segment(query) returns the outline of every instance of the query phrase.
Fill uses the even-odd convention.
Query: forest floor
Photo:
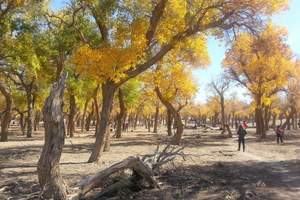
[[[259,140],[250,130],[246,140],[246,152],[238,152],[236,135],[232,138],[223,137],[218,130],[206,130],[199,128],[194,130],[185,129],[182,145],[186,156],[185,160],[179,158],[165,166],[157,180],[161,183],[161,189],[145,190],[125,196],[120,193],[118,199],[202,199],[222,200],[227,199],[251,199],[296,200],[300,199],[300,131],[293,131],[286,133],[284,144],[277,145],[273,131],[269,131],[267,139]],[[75,134],[75,137],[66,139],[61,161],[61,173],[70,187],[74,187],[79,180],[126,158],[130,156],[153,153],[158,144],[165,144],[169,141],[164,130],[157,134],[150,133],[141,128],[133,132],[124,133],[122,139],[112,139],[110,152],[104,152],[99,163],[91,164],[86,162],[91,152],[94,140],[93,133]],[[37,178],[36,164],[40,154],[43,143],[43,131],[35,132],[32,138],[25,138],[16,130],[12,130],[9,142],[0,143],[0,200],[25,199],[28,195],[40,191]]]

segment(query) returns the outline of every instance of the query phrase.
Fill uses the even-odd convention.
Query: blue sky
[[[216,76],[222,73],[222,67],[221,63],[224,57],[226,49],[225,44],[212,38],[209,38],[208,43],[208,47],[209,53],[211,60],[211,65],[204,69],[199,70],[195,70],[193,74],[197,81],[199,85],[199,89],[196,97],[197,101],[201,102],[205,102],[210,93],[207,88],[207,84]],[[272,18],[274,23],[287,28],[289,33],[288,39],[288,43],[291,47],[295,55],[300,58],[300,0],[290,0],[290,6],[289,10],[283,12],[278,14]],[[241,87],[232,87],[230,91],[227,93],[229,97],[234,93],[236,93],[238,97],[244,100],[248,101],[249,99],[247,95],[247,90]]]
[[[226,50],[225,44],[212,38],[208,38],[208,48],[211,60],[211,64],[207,68],[203,69],[194,70],[193,74],[199,86],[199,89],[196,96],[196,100],[200,102],[205,102],[207,98],[210,94],[207,88],[207,84],[216,76],[222,73],[222,68],[221,63],[224,57],[224,54]],[[290,0],[290,5],[288,10],[276,15],[272,19],[274,23],[287,28],[289,33],[288,41],[287,41],[293,50],[295,55],[300,58],[300,0]],[[232,87],[228,94],[229,97],[234,93],[236,93],[238,97],[245,100],[249,99],[246,94],[247,92],[244,88],[238,87]],[[58,9],[68,1],[66,0],[52,0],[52,8]]]

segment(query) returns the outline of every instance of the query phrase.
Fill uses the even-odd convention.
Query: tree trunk
[[[155,90],[158,97],[162,103],[163,104],[165,105],[168,110],[170,110],[171,113],[174,118],[174,122],[176,125],[176,132],[173,139],[173,144],[178,145],[180,144],[183,133],[183,125],[179,111],[176,110],[171,103],[166,100],[165,100],[160,91],[158,87],[156,87]]]
[[[235,117],[235,113],[232,113],[231,125],[233,129],[234,127],[234,123],[235,119],[234,121]]]
[[[153,133],[158,133],[158,124],[159,110],[159,104],[157,104],[156,107],[155,116],[154,120],[154,124]]]
[[[0,141],[3,142],[9,141],[8,140],[8,130],[11,119],[12,102],[12,98],[10,93],[9,92],[5,87],[5,86],[0,83],[0,91],[3,95],[5,98],[6,107],[5,108],[4,114],[1,121],[1,137]]]
[[[225,131],[225,109],[224,100],[224,96],[222,95],[220,95],[220,100],[221,112],[221,116],[222,130],[222,135]]]
[[[277,116],[278,115],[274,114],[272,116],[272,128],[275,129],[276,127],[276,120]]]
[[[135,115],[134,124],[134,131],[136,129],[138,122],[140,109],[138,109]]]
[[[90,130],[90,127],[92,119],[94,115],[94,104],[92,104],[92,110],[88,115],[86,119],[85,126],[85,130],[88,131]]]
[[[27,131],[26,135],[28,138],[32,137],[33,125],[33,119],[34,103],[34,99],[35,99],[33,94],[32,93],[31,89],[27,91],[26,90],[27,96],[27,110],[28,108],[27,115]]]
[[[70,96],[69,103],[69,108],[68,121],[68,125],[67,134],[71,137],[75,136],[74,135],[75,127],[75,123],[76,107],[76,102],[75,95],[71,94]]]
[[[147,124],[148,132],[151,132],[151,116],[147,117]]]
[[[105,143],[103,151],[105,152],[109,152],[110,150],[110,123],[109,123],[107,131],[105,138]]]
[[[120,88],[119,87],[118,91],[119,107],[120,111],[117,116],[117,126],[115,136],[116,134],[116,138],[121,138],[122,134],[123,126],[125,122],[126,109],[125,105],[124,98],[123,90]]]
[[[97,133],[99,128],[100,120],[100,113],[99,106],[97,98],[98,88],[99,90],[99,85],[98,85],[95,90],[94,93],[93,99],[95,108],[94,110],[95,110],[96,121],[95,130],[95,137]]]
[[[172,115],[170,110],[168,108],[167,111],[167,130],[168,136],[172,136]]]
[[[298,120],[298,112],[296,111],[294,115],[295,128],[293,129],[297,130],[298,128],[298,124],[297,126]]]
[[[89,163],[98,161],[100,156],[100,152],[103,150],[104,144],[104,139],[108,128],[111,109],[113,102],[114,95],[116,88],[115,84],[110,81],[108,81],[102,84],[102,99],[103,99],[101,115],[99,124],[99,128],[97,128],[95,146],[90,157],[88,161]],[[97,115],[99,115],[98,112]]]
[[[39,157],[38,165],[37,169],[39,182],[42,189],[42,197],[47,199],[54,198],[54,200],[63,200],[67,199],[67,191],[66,186],[60,174],[59,164],[64,143],[65,137],[65,130],[63,118],[63,103],[64,89],[66,77],[66,73],[63,73],[58,83],[53,85],[49,97],[46,99],[43,110],[43,117],[45,129],[45,141],[40,158]]]
[[[20,117],[19,120],[21,131],[23,136],[24,134],[25,136],[25,131],[26,123],[25,125],[26,121],[24,119],[24,113],[23,112],[19,112]]]
[[[282,126],[284,127],[282,128],[287,128],[285,127],[290,126],[290,120],[294,114],[296,110],[294,106],[291,106],[291,110],[287,117],[286,116],[286,121],[284,122]]]
[[[270,106],[265,106],[264,109],[264,124],[265,122],[264,126],[266,131],[270,130],[269,129],[269,123],[271,115],[270,112]]]
[[[35,114],[34,123],[34,131],[37,131],[39,128],[40,116],[40,112],[38,109]]]
[[[86,117],[87,109],[90,99],[89,97],[87,100],[86,98],[86,101],[84,105],[84,109],[81,121],[81,131],[83,134],[84,130],[86,121]]]
[[[261,107],[257,107],[255,110],[255,113],[256,117],[255,115],[256,129],[256,134],[261,135],[262,138],[265,138],[266,136],[265,130],[264,127],[263,112],[262,108]]]

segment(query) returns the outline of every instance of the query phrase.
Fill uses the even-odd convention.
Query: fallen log
[[[115,164],[108,168],[97,173],[93,176],[83,180],[80,184],[80,190],[77,195],[71,198],[74,199],[79,199],[84,198],[86,194],[94,188],[100,187],[104,185],[106,180],[111,176],[114,174],[118,173],[127,169],[131,169],[133,171],[133,175],[131,179],[130,177],[130,182],[123,182],[123,184],[119,183],[116,185],[106,189],[106,190],[101,191],[103,192],[98,195],[103,195],[104,193],[108,193],[108,191],[115,190],[124,186],[129,186],[127,185],[133,184],[133,181],[138,181],[142,179],[148,182],[149,186],[152,188],[159,188],[159,186],[155,179],[154,179],[152,171],[148,166],[143,163],[139,157],[128,157],[128,158],[120,162]]]
[[[170,145],[165,146],[161,151],[158,145],[154,154],[144,155],[142,158],[138,157],[129,157],[120,162],[115,164],[108,168],[98,172],[94,175],[86,177],[81,181],[79,182],[76,194],[72,196],[69,196],[69,199],[75,200],[84,199],[90,196],[94,199],[97,199],[105,197],[112,197],[123,191],[127,191],[132,192],[147,188],[161,188],[157,182],[154,177],[154,174],[158,174],[160,167],[168,162],[174,160],[176,156],[181,155],[184,160],[183,148],[181,147]],[[100,192],[98,191],[91,194],[94,188],[101,188]],[[132,170],[132,175],[124,172],[128,169]]]

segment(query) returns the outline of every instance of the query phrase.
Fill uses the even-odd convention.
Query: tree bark
[[[6,107],[5,108],[4,114],[1,121],[1,137],[0,141],[3,142],[9,141],[8,140],[8,130],[11,119],[12,102],[12,98],[11,95],[4,85],[0,83],[0,92],[2,93],[5,98]]]
[[[103,151],[105,152],[109,152],[110,150],[110,123],[109,123],[107,131],[105,138],[105,143]]]
[[[49,96],[46,100],[44,105],[43,112],[43,117],[45,129],[45,141],[40,158],[39,157],[38,165],[37,169],[39,182],[42,189],[42,196],[47,199],[54,198],[54,200],[63,200],[67,199],[67,191],[66,186],[60,174],[60,170],[59,165],[60,160],[65,138],[65,131],[63,113],[63,101],[65,81],[68,74],[63,73],[58,83],[53,85]]]
[[[122,134],[123,126],[125,122],[126,109],[125,104],[123,91],[120,87],[118,90],[119,107],[120,111],[117,116],[117,126],[115,136],[116,134],[116,138],[121,138]]]
[[[76,107],[76,102],[75,95],[71,94],[70,96],[69,103],[69,108],[68,121],[68,125],[67,134],[71,137],[75,136],[74,135],[75,127],[75,123]]]
[[[102,84],[102,98],[103,100],[100,120],[99,124],[99,128],[97,128],[95,146],[90,157],[88,161],[89,163],[93,162],[97,162],[99,160],[100,154],[103,150],[104,144],[104,140],[108,127],[111,110],[111,109],[113,102],[114,94],[117,88],[114,83],[110,81],[106,81],[106,82]],[[97,115],[99,115],[98,112]]]

